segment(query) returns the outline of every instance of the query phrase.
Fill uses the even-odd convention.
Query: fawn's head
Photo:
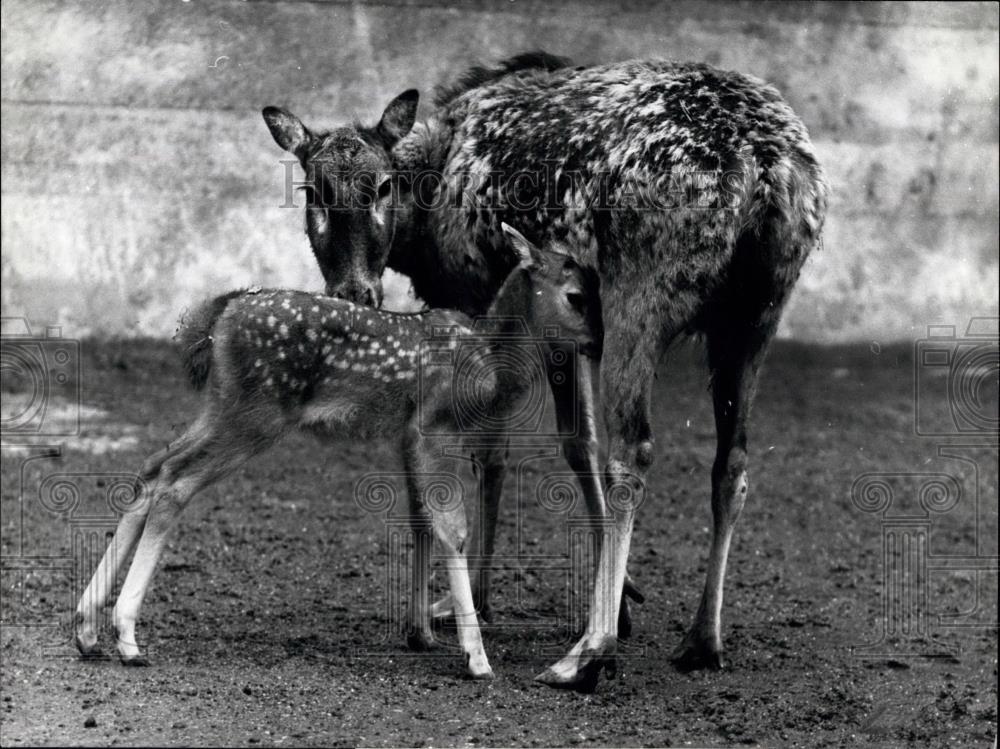
[[[557,243],[549,244],[544,250],[537,247],[504,222],[502,228],[519,261],[501,286],[492,309],[494,313],[524,319],[533,337],[541,339],[549,338],[549,331],[556,331],[559,340],[572,340],[579,352],[593,359],[599,359],[602,351],[604,330],[599,292],[599,277],[595,269],[581,265]]]
[[[419,92],[409,89],[389,103],[380,120],[374,127],[355,125],[343,126],[326,133],[313,133],[294,115],[278,106],[263,109],[264,119],[278,145],[297,157],[306,174],[307,190],[306,231],[326,284],[326,293],[358,303],[379,306],[382,301],[381,275],[386,264],[396,228],[400,207],[397,190],[393,190],[391,148],[414,127]]]

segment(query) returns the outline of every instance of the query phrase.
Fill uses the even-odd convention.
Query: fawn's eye
[[[570,305],[576,310],[582,312],[586,306],[586,298],[584,294],[577,292],[567,292],[566,298]]]

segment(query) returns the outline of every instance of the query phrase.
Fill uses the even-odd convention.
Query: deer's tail
[[[227,293],[201,303],[184,314],[181,319],[174,340],[179,344],[183,367],[192,385],[196,390],[200,390],[205,386],[211,370],[213,355],[213,333],[217,321],[233,298],[243,295],[245,291],[240,290]]]

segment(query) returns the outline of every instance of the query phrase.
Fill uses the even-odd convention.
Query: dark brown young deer
[[[717,434],[716,458],[711,473],[713,531],[705,585],[695,621],[674,656],[681,668],[722,666],[721,618],[725,570],[734,528],[748,496],[747,430],[760,367],[803,263],[820,241],[828,190],[804,125],[774,88],[755,78],[702,64],[654,60],[575,68],[553,55],[534,53],[511,58],[492,68],[474,68],[438,94],[431,119],[415,127],[418,93],[410,89],[392,101],[375,127],[347,126],[316,134],[285,110],[269,106],[262,114],[277,144],[300,159],[310,190],[306,229],[330,293],[360,299],[379,297],[379,279],[386,266],[411,277],[417,295],[430,304],[478,314],[487,308],[512,263],[503,249],[497,224],[503,219],[537,241],[564,240],[582,263],[599,269],[607,341],[600,369],[601,398],[608,432],[607,495],[626,497],[615,513],[617,532],[601,556],[588,630],[565,657],[539,677],[552,686],[589,689],[615,658],[617,633],[629,623],[622,595],[635,512],[633,482],[647,472],[655,457],[649,395],[656,365],[672,340],[687,333],[701,333],[706,339]],[[587,419],[583,430],[562,440],[564,454],[578,475],[592,517],[609,514],[597,464],[597,434]],[[593,395],[583,382],[552,388],[558,412],[593,412]],[[364,183],[379,185],[377,198],[367,202],[354,199]],[[503,463],[492,466],[493,482],[502,483]],[[388,182],[398,174],[398,191]]]
[[[207,386],[200,416],[180,438],[145,462],[140,477],[145,490],[133,511],[123,515],[114,538],[77,608],[77,646],[84,655],[98,654],[98,612],[112,592],[113,583],[132,549],[136,551],[113,612],[119,654],[126,665],[145,663],[134,634],[140,607],[171,528],[192,496],[272,445],[290,429],[307,429],[333,437],[402,437],[402,455],[408,483],[410,518],[416,536],[407,643],[422,650],[433,642],[428,596],[430,534],[444,550],[459,637],[470,676],[487,678],[492,674],[480,637],[466,562],[466,516],[460,490],[436,498],[426,484],[443,457],[441,445],[476,429],[463,423],[462,404],[475,403],[477,413],[493,424],[502,423],[530,388],[545,386],[539,379],[564,377],[577,355],[598,359],[603,339],[596,273],[579,266],[568,254],[539,250],[507,226],[514,265],[481,325],[460,313],[440,309],[418,314],[394,314],[321,295],[281,290],[233,292],[206,303],[192,315],[180,332],[186,366],[195,386]],[[468,367],[442,366],[436,356],[462,346]],[[524,346],[537,354],[536,366],[510,367],[511,362],[524,362]],[[505,366],[489,366],[496,356],[504,360]]]

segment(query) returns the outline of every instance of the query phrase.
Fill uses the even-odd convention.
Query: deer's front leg
[[[586,499],[588,511],[596,521],[605,518],[605,506],[601,486],[598,449],[599,445],[595,417],[597,394],[592,384],[599,380],[599,362],[579,355],[574,366],[570,357],[566,357],[561,376],[555,376],[555,367],[550,364],[550,384],[556,409],[557,424],[562,440],[562,452],[568,464],[578,476]],[[618,637],[629,638],[632,632],[632,621],[627,597],[641,603],[644,598],[626,573],[626,581],[618,612]],[[587,372],[575,372],[579,367],[588,368]]]
[[[601,392],[610,438],[610,458],[605,472],[607,480],[606,493],[599,494],[600,485],[595,476],[596,489],[588,482],[584,488],[598,540],[607,540],[601,545],[591,608],[586,631],[566,656],[538,677],[542,682],[555,687],[591,691],[595,688],[602,668],[613,675],[615,671],[620,604],[625,587],[627,562],[636,509],[644,496],[643,476],[652,459],[652,444],[649,420],[649,392],[657,354],[656,339],[642,336],[643,326],[629,325],[618,319],[606,304],[605,317],[608,333],[601,368]],[[588,368],[580,367],[581,383],[577,386],[580,397],[593,392]],[[593,422],[591,401],[589,418],[584,418],[584,424]],[[608,514],[604,501],[613,510],[613,516]]]

